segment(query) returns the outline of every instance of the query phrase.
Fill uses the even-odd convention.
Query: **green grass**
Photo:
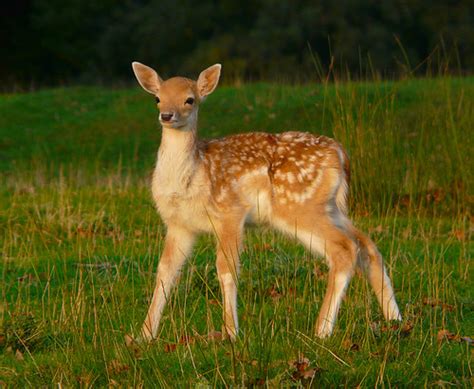
[[[472,387],[472,348],[467,337],[474,337],[474,286],[472,278],[472,160],[474,111],[474,78],[446,78],[298,86],[260,84],[220,87],[201,108],[200,133],[204,138],[255,130],[279,131],[296,129],[335,136],[347,149],[352,161],[351,214],[357,225],[369,233],[381,250],[392,277],[405,323],[398,329],[384,323],[381,312],[364,278],[355,276],[342,307],[334,336],[322,342],[313,336],[313,327],[325,288],[325,266],[293,242],[266,228],[248,229],[239,288],[240,337],[235,344],[208,337],[222,327],[219,287],[214,267],[214,241],[203,235],[185,268],[165,310],[158,341],[142,349],[128,349],[123,341],[125,333],[137,333],[146,313],[162,243],[163,228],[152,202],[148,185],[160,137],[153,100],[138,87],[132,89],[70,88],[0,96],[0,296],[0,386],[165,386],[345,386],[451,386]],[[450,330],[451,339],[438,340],[439,330]]]

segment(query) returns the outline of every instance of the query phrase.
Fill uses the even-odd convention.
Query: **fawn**
[[[401,320],[391,283],[377,248],[371,240],[353,226],[347,216],[347,194],[350,175],[348,158],[343,148],[335,141],[327,137],[301,132],[285,132],[280,134],[248,133],[207,141],[197,140],[197,126],[199,105],[217,87],[222,65],[216,64],[202,71],[196,81],[181,77],[175,77],[163,81],[153,69],[138,62],[133,62],[132,67],[138,81],[145,90],[155,96],[162,128],[162,137],[152,181],[152,193],[158,210],[167,228],[164,247],[158,267],[153,297],[142,328],[140,340],[149,341],[156,337],[163,309],[177,275],[190,252],[197,233],[210,232],[216,236],[217,247],[216,266],[223,297],[225,333],[234,340],[238,332],[237,299],[237,278],[244,225],[247,220],[265,222],[286,233],[297,238],[311,251],[325,256],[329,267],[327,289],[316,324],[316,336],[323,338],[331,335],[343,295],[357,265],[365,270],[387,320]]]

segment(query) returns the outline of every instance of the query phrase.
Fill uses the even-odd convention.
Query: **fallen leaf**
[[[251,387],[260,386],[264,386],[265,384],[265,379],[261,378],[251,378],[246,382],[246,386]]]
[[[353,343],[350,347],[350,351],[358,351],[360,350],[360,346],[356,343]]]
[[[460,241],[465,241],[466,239],[466,234],[464,230],[454,230],[453,232],[453,236]]]
[[[297,360],[291,360],[287,363],[291,366],[295,368],[296,368],[296,370],[301,372],[305,370],[309,365],[310,362],[308,358],[304,357],[304,356],[302,353]]]
[[[347,338],[343,341],[342,345],[345,350],[350,351],[358,351],[360,350],[360,346],[356,343],[352,342],[352,340]]]
[[[209,341],[210,340],[219,341],[223,339],[223,335],[222,332],[218,331],[210,331],[207,336]]]
[[[312,368],[303,372],[302,377],[302,378],[307,379],[312,379],[320,369],[318,368]]]
[[[173,352],[176,351],[177,345],[173,343],[169,343],[164,346],[164,352],[167,353]]]
[[[193,344],[195,341],[194,337],[187,335],[182,335],[180,338],[178,343],[184,345]]]
[[[81,237],[91,237],[95,234],[89,229],[85,229],[81,227],[78,227],[77,230],[77,234]]]
[[[93,380],[93,375],[89,372],[84,372],[80,375],[76,377],[76,381],[86,387],[89,387],[91,383]]]
[[[34,276],[31,274],[27,273],[22,276],[18,277],[17,280],[19,282],[23,282],[27,281],[32,282],[30,281],[34,280]]]
[[[292,287],[290,287],[289,289],[288,287],[287,295],[289,295],[295,297],[296,295],[296,289]]]
[[[297,381],[301,381],[306,384],[308,381],[313,379],[317,372],[321,371],[321,368],[317,367],[313,368],[309,368],[310,363],[309,359],[305,357],[301,354],[298,359],[293,361],[289,361],[290,366],[294,367],[296,371],[293,371],[292,376],[293,380]]]
[[[455,307],[453,305],[445,303],[444,304],[441,300],[428,298],[424,298],[422,301],[422,302],[424,305],[428,305],[432,307],[436,307],[438,306],[447,311],[454,311]]]
[[[272,298],[273,300],[277,300],[281,298],[282,296],[282,295],[277,289],[275,286],[273,286],[267,290],[266,294]]]
[[[406,336],[410,334],[414,327],[414,324],[411,322],[407,322],[401,325],[400,332],[401,334]]]
[[[411,196],[407,194],[404,194],[406,195],[401,196],[399,200],[400,205],[404,206],[405,207],[409,207],[409,206],[411,202]]]
[[[412,235],[412,232],[410,228],[405,228],[402,233],[402,238],[406,240]]]
[[[124,337],[125,343],[129,350],[133,352],[135,358],[141,358],[142,354],[142,348],[140,347],[140,343],[131,336],[127,334]]]
[[[24,360],[24,356],[22,352],[18,349],[17,349],[15,353],[15,358],[20,361],[23,361]]]
[[[297,361],[295,361],[294,365],[297,370],[302,372],[303,371],[308,367],[310,362],[308,358],[303,357],[303,358]]]
[[[372,330],[373,331],[375,336],[380,336],[381,328],[381,326],[379,322],[370,322],[369,325]]]
[[[317,279],[322,279],[325,277],[325,273],[322,268],[320,264],[317,262],[315,262],[314,269],[313,268],[313,273]]]
[[[379,225],[373,228],[370,228],[369,231],[371,233],[382,233],[384,230],[383,226],[380,223]]]
[[[209,302],[210,305],[220,305],[220,302],[216,299],[210,299]]]
[[[262,249],[265,250],[273,250],[274,247],[270,244],[269,243],[265,243],[262,245]]]
[[[448,330],[444,329],[442,329],[438,331],[437,338],[438,342],[442,342],[444,340],[451,341],[455,340],[459,340],[461,338],[457,335],[456,335]]]
[[[126,364],[122,363],[116,359],[112,360],[111,360],[107,366],[107,371],[108,369],[110,375],[112,373],[116,374],[119,374],[130,369],[130,366]]]
[[[135,344],[135,342],[134,338],[130,335],[126,334],[124,337],[125,342],[126,346],[130,347],[131,346]]]

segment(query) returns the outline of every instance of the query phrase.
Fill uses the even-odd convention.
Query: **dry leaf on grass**
[[[218,331],[210,331],[207,336],[208,340],[219,341],[223,339],[223,335],[222,332]]]
[[[254,244],[254,249],[257,251],[273,251],[274,248],[273,247],[271,244],[265,243],[261,244],[258,243]]]
[[[189,335],[182,335],[180,338],[178,343],[181,344],[185,345],[192,344],[195,342],[195,338]]]
[[[128,349],[134,353],[135,358],[140,358],[141,356],[141,351],[142,351],[138,342],[130,335],[126,334],[124,337],[125,343]]]
[[[307,370],[303,372],[302,377],[304,379],[312,379],[316,374],[316,373],[320,371],[320,368],[310,368],[312,369],[307,369]]]
[[[18,349],[17,349],[15,353],[15,358],[20,361],[23,361],[24,360],[24,356],[22,352]]]
[[[30,282],[34,281],[35,278],[33,274],[27,273],[22,276],[18,277],[17,280],[19,282]]]
[[[304,357],[304,355],[300,355],[300,357],[296,360],[291,360],[288,362],[290,366],[294,367],[297,371],[303,371],[308,367],[310,362],[308,358]]]
[[[404,336],[408,336],[414,328],[414,324],[411,322],[399,323],[395,323],[387,325],[376,322],[371,322],[370,326],[376,336],[380,336],[381,333],[392,332],[399,331],[400,335]]]
[[[177,347],[177,345],[173,343],[169,343],[164,346],[164,352],[167,353],[173,352],[176,351]]]
[[[380,223],[379,225],[373,228],[371,228],[369,229],[369,233],[382,233],[384,232],[384,228]]]
[[[453,231],[453,235],[457,240],[461,241],[465,241],[466,239],[466,234],[464,230],[455,230]]]
[[[360,349],[360,348],[359,344],[352,342],[352,340],[348,338],[347,338],[343,341],[342,345],[345,350],[350,351],[359,351]]]
[[[246,386],[251,387],[255,387],[264,386],[265,384],[265,379],[263,378],[251,378],[247,380],[246,385]]]
[[[125,343],[127,347],[129,347],[135,344],[135,340],[134,339],[131,335],[127,334],[124,337]]]
[[[469,346],[473,346],[474,344],[474,339],[468,336],[461,336],[450,331],[446,329],[442,329],[438,331],[437,338],[438,342],[448,341],[461,342],[466,342]]]
[[[272,300],[277,300],[281,298],[282,296],[282,295],[277,289],[274,285],[272,287],[267,290],[266,295],[272,298]]]
[[[455,340],[459,340],[459,336],[453,333],[446,329],[442,329],[438,331],[437,338],[438,342],[442,342],[444,340],[452,341]]]
[[[453,312],[455,307],[453,305],[445,303],[438,299],[434,299],[426,297],[422,300],[423,305],[428,305],[434,308],[435,307],[441,307],[443,310]]]
[[[107,366],[107,371],[108,369],[109,374],[119,374],[123,372],[130,370],[130,366],[126,364],[122,363],[119,360],[115,359],[109,362]]]
[[[292,374],[293,380],[298,381],[305,381],[313,379],[316,374],[322,369],[318,367],[313,368],[309,368],[310,362],[308,358],[304,357],[304,355],[300,355],[300,356],[297,360],[289,361],[289,365],[295,369]]]
[[[318,279],[324,279],[326,274],[326,273],[323,269],[321,265],[317,262],[316,261],[313,270],[313,272],[314,276]]]

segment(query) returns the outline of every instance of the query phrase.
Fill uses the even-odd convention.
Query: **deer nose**
[[[173,116],[173,113],[161,113],[161,120],[165,122],[167,122],[171,120]]]

